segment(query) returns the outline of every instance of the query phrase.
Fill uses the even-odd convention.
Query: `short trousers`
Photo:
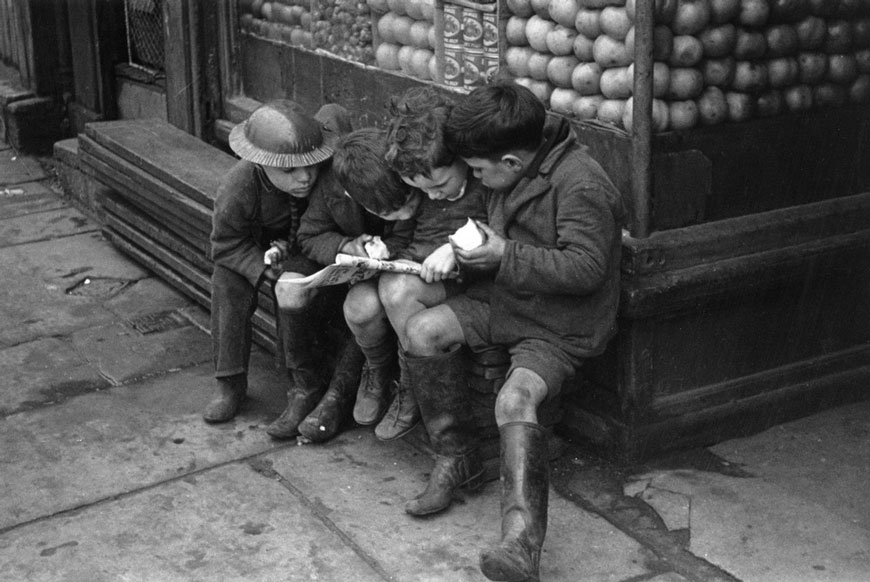
[[[566,381],[575,375],[575,371],[583,364],[584,358],[569,352],[552,342],[537,338],[518,338],[504,346],[512,359],[507,375],[515,368],[526,368],[538,374],[546,383],[548,390],[547,400],[551,400],[560,394]],[[445,303],[458,318],[468,347],[472,350],[479,350],[495,344],[492,338],[490,322],[491,312],[489,302],[467,295],[461,294],[448,297]]]

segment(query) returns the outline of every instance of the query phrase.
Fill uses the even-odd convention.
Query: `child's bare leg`
[[[432,307],[443,302],[447,298],[443,283],[427,283],[418,277],[413,275],[397,274],[381,275],[379,287],[379,295],[389,320],[397,334],[398,340],[403,349],[407,349],[408,343],[406,332],[407,322],[412,316],[427,308]]]
[[[375,429],[376,436],[382,440],[392,440],[403,436],[411,431],[420,421],[420,413],[414,392],[408,381],[407,361],[404,349],[407,343],[404,333],[407,319],[429,306],[442,302],[446,296],[443,285],[439,283],[428,284],[417,276],[411,275],[390,274],[381,276],[378,289],[381,303],[386,311],[387,316],[397,334],[400,345],[398,357],[400,373],[394,396],[387,413]]]
[[[395,375],[396,361],[396,350],[390,325],[378,295],[377,280],[366,280],[351,287],[344,302],[344,316],[349,327],[366,358],[366,362],[357,394],[353,415],[357,423],[364,425],[370,425],[379,421],[387,411],[390,383]]]
[[[537,422],[537,407],[546,398],[548,390],[546,383],[540,375],[527,368],[517,367],[510,373],[496,400],[495,413],[500,432],[500,460],[502,508],[502,535],[499,543],[483,551],[480,556],[480,567],[485,576],[493,580],[537,580],[541,548],[546,534],[549,480],[548,475],[548,447],[546,431]]]

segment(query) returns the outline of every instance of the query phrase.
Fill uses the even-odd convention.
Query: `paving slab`
[[[12,149],[0,150],[0,186],[6,186],[41,180],[48,178],[48,174],[35,158],[27,156],[20,156]]]
[[[3,388],[0,392],[0,417],[24,410],[57,403],[79,394],[108,387],[110,383],[100,373],[99,369],[90,363],[79,353],[67,338],[46,338],[0,350],[0,376],[3,380]]]
[[[6,219],[0,220],[0,247],[2,247],[65,237],[99,231],[100,227],[76,209],[69,207],[30,213]]]
[[[92,233],[4,248],[0,248],[0,269],[4,274],[4,283],[0,288],[0,321],[5,322],[0,331],[0,347],[31,341],[45,336],[65,334],[80,329],[111,322],[117,316],[101,305],[127,283],[149,277],[148,271],[132,262],[118,251],[99,234]],[[95,285],[89,288],[104,289],[103,293],[89,294],[81,292],[86,281],[111,282],[115,287]]]
[[[96,366],[100,373],[115,385],[126,384],[142,378],[174,371],[212,361],[212,338],[178,313],[166,312],[155,318],[137,318],[144,333],[125,323],[113,323],[103,326],[92,327],[74,332],[71,337],[73,344],[85,358]],[[158,331],[167,326],[176,328]]]
[[[13,188],[0,190],[0,219],[14,218],[35,212],[65,208],[70,205],[41,182],[33,182],[17,185]]]
[[[59,515],[0,534],[0,570],[3,580],[27,580],[31,582],[234,582],[298,582],[323,581],[386,582],[366,555],[361,555],[311,507],[274,480],[262,477],[243,462],[211,469],[77,511]]]
[[[83,506],[194,472],[283,446],[269,438],[262,429],[283,409],[283,378],[269,366],[264,355],[256,354],[251,376],[251,394],[240,415],[234,421],[219,425],[205,425],[200,412],[211,396],[212,376],[211,365],[190,368],[127,386],[113,388],[72,398],[62,405],[32,410],[5,417],[0,424],[0,476],[0,530],[19,524]]]
[[[498,482],[492,482],[476,493],[466,494],[446,512],[426,519],[412,518],[403,511],[404,502],[424,490],[432,460],[404,441],[385,443],[375,439],[370,428],[358,428],[343,433],[325,445],[308,445],[282,449],[263,456],[268,462],[265,472],[274,471],[292,490],[297,491],[317,507],[365,553],[376,556],[381,567],[395,580],[406,582],[477,582],[483,579],[478,567],[478,551],[497,540],[500,524]],[[542,581],[615,581],[641,578],[651,574],[655,567],[653,556],[635,541],[599,517],[583,510],[551,490],[548,533],[542,557]]]
[[[776,426],[752,437],[727,441],[710,448],[714,453],[755,476],[796,497],[817,503],[836,515],[870,532],[870,496],[867,491],[870,480],[870,400],[827,410],[802,419]]]
[[[157,277],[151,277],[138,280],[125,287],[122,292],[110,298],[103,305],[125,321],[130,321],[149,314],[164,313],[170,311],[178,311],[184,313],[187,317],[187,311],[196,306],[194,302]]]
[[[658,489],[686,496],[691,499],[690,522],[690,551],[725,570],[741,580],[756,582],[857,582],[870,579],[870,532],[830,512],[824,506],[793,495],[761,479],[749,477],[735,477],[695,470],[654,471],[640,477]]]

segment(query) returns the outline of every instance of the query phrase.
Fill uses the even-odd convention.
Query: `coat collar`
[[[544,130],[544,143],[527,170],[523,178],[506,197],[504,201],[504,209],[505,219],[514,215],[525,203],[546,193],[550,189],[549,175],[557,163],[575,142],[570,123],[566,119],[559,117],[548,117]]]

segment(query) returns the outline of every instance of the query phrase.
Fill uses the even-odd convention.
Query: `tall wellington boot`
[[[438,512],[448,508],[452,501],[454,491],[461,487],[472,489],[479,487],[483,481],[483,466],[478,447],[475,422],[471,410],[460,352],[458,348],[450,352],[429,357],[407,357],[408,382],[415,394],[431,445],[436,455],[436,461],[424,492],[406,504],[405,511],[413,516],[422,516]]]
[[[287,406],[279,417],[266,427],[266,432],[272,437],[278,439],[288,439],[299,435],[298,425],[316,406],[324,393],[324,389],[321,374],[311,367],[306,366],[289,370],[293,383],[287,394]]]
[[[415,395],[408,381],[407,361],[405,351],[400,347],[398,351],[399,371],[399,381],[394,384],[395,388],[393,399],[386,414],[375,429],[375,434],[378,439],[385,441],[393,440],[404,436],[416,427],[421,418]]]
[[[324,442],[336,435],[343,422],[348,419],[358,385],[360,381],[361,370],[365,360],[362,352],[352,337],[345,345],[332,377],[329,387],[314,410],[304,418],[298,427],[299,434],[313,442]]]
[[[236,416],[246,395],[247,387],[247,377],[245,373],[229,376],[216,378],[216,396],[207,406],[203,414],[203,419],[208,423],[217,423],[229,421]]]
[[[502,497],[501,501],[502,521],[501,542],[497,545],[480,553],[480,569],[489,580],[511,582],[539,582],[539,559],[547,528],[548,491],[549,487],[549,466],[546,434],[540,425],[526,422],[511,422],[500,427],[500,441]]]

